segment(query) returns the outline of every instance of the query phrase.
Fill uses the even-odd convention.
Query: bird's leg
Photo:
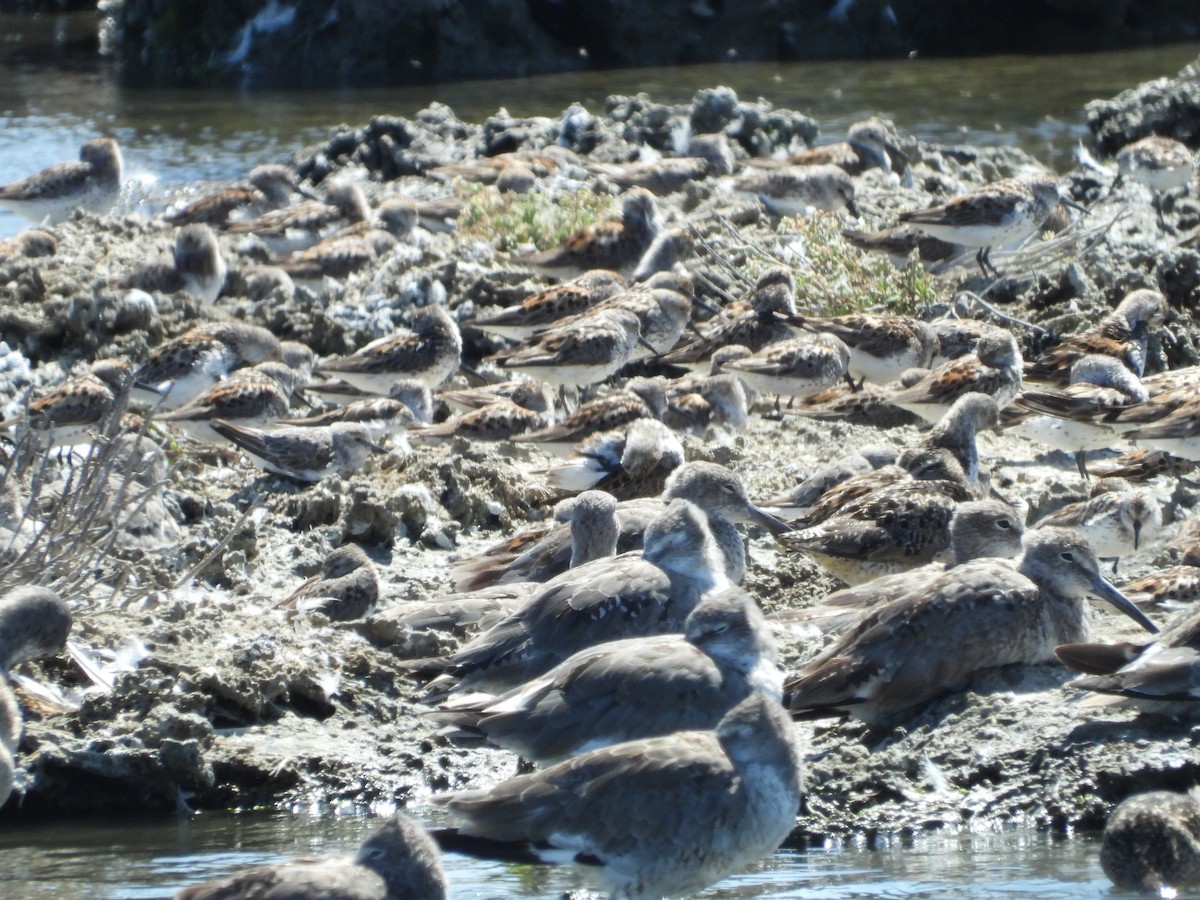
[[[1086,452],[1082,450],[1077,450],[1074,455],[1077,467],[1081,475],[1085,481],[1090,481],[1090,474],[1087,469],[1085,463]]]

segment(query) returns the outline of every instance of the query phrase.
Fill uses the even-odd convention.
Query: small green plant
[[[937,293],[931,278],[917,258],[912,259],[902,268],[896,268],[885,256],[860,252],[844,239],[837,216],[830,214],[819,214],[807,219],[785,220],[780,227],[787,227],[791,234],[782,235],[787,250],[796,257],[797,303],[802,308],[828,315],[838,315],[871,311],[911,315],[937,301]]]
[[[501,252],[510,252],[522,246],[531,244],[539,250],[558,246],[572,235],[609,214],[614,202],[610,196],[598,194],[586,188],[569,192],[556,199],[535,191],[524,194],[502,194],[479,185],[463,184],[458,188],[467,204],[459,223],[460,234],[464,237],[492,241]]]

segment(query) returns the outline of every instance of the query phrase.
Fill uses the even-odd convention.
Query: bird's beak
[[[1135,621],[1146,631],[1153,634],[1159,633],[1159,628],[1131,601],[1101,575],[1097,574],[1092,585],[1092,594],[1099,599],[1105,601],[1118,611],[1124,614]]]
[[[1087,208],[1076,202],[1067,198],[1060,196],[1060,202],[1069,208],[1077,211],[1084,215],[1090,215],[1090,211]]]
[[[774,535],[782,534],[792,530],[790,525],[768,512],[753,504],[749,504],[746,509],[750,523],[761,527]]]
[[[639,345],[650,351],[653,356],[659,356],[660,352],[647,340],[643,337],[639,335],[637,340]]]
[[[381,445],[376,443],[371,443],[370,448],[371,452],[375,454],[385,454],[389,451],[385,447]]]
[[[884,144],[885,149],[890,156],[900,159],[907,165],[911,165],[911,161],[907,154],[896,145],[889,142]]]
[[[1132,523],[1133,537],[1133,545],[1135,552],[1139,549],[1140,533],[1142,529],[1142,525],[1141,521],[1135,521]]]
[[[322,199],[321,197],[302,185],[297,185],[296,192],[302,196],[310,200],[319,201]]]
[[[858,206],[853,199],[847,201],[846,207],[849,213],[855,218],[862,218]]]

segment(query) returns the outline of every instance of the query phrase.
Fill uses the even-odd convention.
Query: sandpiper
[[[915,257],[919,262],[928,266],[962,254],[966,248],[930,236],[911,226],[899,226],[882,230],[866,231],[844,228],[841,233],[847,242],[865,252],[885,254],[897,268],[905,268]]]
[[[335,896],[363,900],[448,900],[449,893],[436,844],[423,830],[401,813],[397,813],[364,841],[353,857],[337,857],[320,860],[305,859],[250,869],[242,873],[185,888],[176,894],[174,900],[254,900],[267,896],[263,892],[293,900],[329,900]]]
[[[122,286],[166,293],[184,292],[207,304],[213,304],[223,288],[228,270],[215,234],[207,224],[192,224],[181,229],[176,237],[172,261],[146,265],[122,281]]]
[[[785,518],[791,518],[801,515],[826,492],[858,474],[874,471],[884,466],[896,464],[898,452],[894,447],[878,445],[866,445],[841,456],[804,477],[797,485],[763,503],[763,507]]]
[[[1062,528],[1040,528],[1025,533],[1022,554],[1015,564],[996,560],[978,560],[955,566],[906,595],[869,612],[785,686],[785,704],[802,717],[846,712],[879,727],[899,720],[914,707],[963,686],[973,674],[985,669],[1012,664],[1035,665],[1053,661],[1055,645],[1087,639],[1089,624],[1083,601],[1087,596],[1106,601],[1150,631],[1154,625],[1100,574],[1098,562],[1085,538]]]
[[[578,446],[576,452],[546,472],[549,483],[562,490],[573,492],[595,488],[606,491],[623,500],[656,496],[664,490],[668,476],[684,462],[684,448],[672,429],[654,418],[641,418],[630,423],[623,429],[596,434]]]
[[[645,418],[663,419],[667,411],[667,401],[664,387],[660,379],[632,378],[620,389],[586,402],[570,413],[561,423],[515,437],[515,442],[533,444],[550,453],[563,454],[570,452],[577,444],[595,434],[620,428],[638,419]]]
[[[1061,196],[1054,180],[1046,176],[1004,179],[958,196],[943,204],[925,209],[901,213],[899,222],[910,224],[927,234],[949,243],[979,248],[977,261],[985,276],[997,272],[988,259],[991,248],[1019,241],[1037,233],[1057,205],[1063,202],[1078,207]]]
[[[694,253],[694,243],[690,234],[682,229],[663,230],[657,235],[638,262],[631,275],[631,280],[635,282],[646,281],[659,272],[683,272],[683,263]]]
[[[814,625],[825,635],[838,634],[855,623],[867,611],[904,596],[950,568],[977,559],[1012,559],[1020,554],[1024,528],[1020,516],[1006,503],[996,500],[962,502],[954,511],[950,524],[950,558],[945,562],[933,562],[908,571],[874,578],[859,585],[834,591],[813,607],[783,610],[770,617],[771,622],[789,627]]]
[[[1127,178],[1148,187],[1153,195],[1155,209],[1159,224],[1165,226],[1162,208],[1162,195],[1179,187],[1184,187],[1190,182],[1196,171],[1196,161],[1188,146],[1175,139],[1158,136],[1150,136],[1136,141],[1123,147],[1116,156],[1119,171],[1118,180]]]
[[[949,526],[957,505],[972,497],[960,467],[951,459],[952,468],[957,468],[959,478],[951,481],[916,480],[894,484],[869,493],[839,510],[837,514],[818,523],[780,536],[779,540],[785,547],[803,552],[818,562],[833,575],[850,585],[856,585],[875,577],[906,571],[948,556],[950,539]]]
[[[937,334],[938,341],[930,368],[936,367],[974,352],[979,340],[986,335],[1002,331],[999,327],[980,320],[951,317],[933,320],[927,324]]]
[[[639,342],[640,321],[634,313],[621,309],[607,309],[592,311],[534,336],[527,342],[492,357],[499,367],[561,386],[587,387],[605,381],[623,367],[632,357]]]
[[[640,548],[647,525],[674,499],[688,499],[703,511],[724,560],[725,574],[736,584],[744,577],[747,563],[745,543],[735,523],[753,524],[775,535],[789,531],[788,525],[752,503],[741,477],[720,464],[694,461],[681,465],[668,479],[662,497],[657,500],[637,500],[619,504],[620,550]],[[570,555],[570,537],[567,528],[539,529],[506,541],[477,557],[455,566],[456,585],[461,589],[479,588],[499,582],[520,580],[543,581],[565,571]]]
[[[330,236],[311,246],[297,251],[279,260],[274,263],[295,281],[314,282],[327,278],[338,280],[343,279],[370,266],[383,259],[397,244],[396,238],[386,230],[376,228],[366,230],[361,233],[341,236]]]
[[[536,591],[518,612],[448,657],[416,666],[418,672],[441,675],[428,684],[429,701],[470,690],[507,690],[550,670],[575,652],[608,640],[678,632],[702,596],[731,586],[721,555],[702,512],[686,500],[675,500],[647,527],[642,551],[587,563],[553,578]]]
[[[701,337],[687,343],[661,357],[663,363],[706,367],[711,357],[720,349],[735,344],[744,346],[752,352],[757,352],[773,343],[795,337],[799,329],[791,322],[796,313],[795,298],[795,279],[790,270],[784,267],[777,267],[763,272],[745,299],[748,309],[724,312],[712,322]]]
[[[432,418],[432,399],[428,388],[419,382],[401,378],[390,390],[388,397],[367,396],[303,418],[282,418],[276,424],[301,427],[326,426],[336,423],[359,423],[365,425],[373,440],[378,441],[388,437],[396,438],[402,449],[405,445],[403,438],[411,428],[428,425]]]
[[[1044,517],[1037,523],[1038,527],[1049,525],[1072,529],[1085,537],[1098,557],[1113,560],[1114,574],[1120,558],[1142,551],[1152,546],[1162,525],[1161,507],[1152,490],[1144,487],[1134,487],[1115,479],[1101,479],[1095,483],[1093,494],[1089,499],[1070,504]]]
[[[98,360],[83,374],[67,381],[49,393],[30,402],[27,413],[0,422],[0,428],[17,428],[26,427],[43,434],[38,438],[51,447],[66,446],[98,429],[114,410],[117,398],[132,381],[132,370],[124,359]]]
[[[848,377],[847,368],[850,352],[846,345],[834,335],[822,333],[787,339],[770,345],[749,357],[728,362],[725,368],[740,379],[753,390],[766,394],[791,397],[804,397],[824,390]]]
[[[673,348],[690,320],[694,287],[689,277],[671,272],[656,272],[647,280],[612,296],[598,305],[597,310],[622,309],[633,313],[639,319],[641,342],[632,352],[629,359],[634,360],[662,354]]]
[[[836,420],[883,429],[920,424],[923,420],[913,413],[892,403],[893,386],[881,387],[869,385],[860,388],[855,384],[842,384],[811,395],[780,411],[780,415],[829,420]],[[906,369],[897,381],[899,387],[910,387],[926,376],[930,370],[923,368]]]
[[[757,689],[777,702],[781,699],[782,680],[776,649],[753,598],[737,587],[701,599],[686,621],[683,634],[610,641],[576,653],[544,675],[499,697],[452,699],[442,707],[451,714],[436,717],[457,727],[450,737],[471,743],[482,738],[541,765],[621,742],[687,730],[713,730],[728,711]]]
[[[229,378],[214,385],[183,406],[157,415],[156,420],[182,431],[193,440],[207,444],[220,443],[221,439],[212,428],[214,420],[222,420],[231,425],[256,428],[270,424],[287,415],[296,386],[296,373],[280,362],[265,362],[248,369],[239,370]]]
[[[381,590],[379,578],[372,561],[357,544],[345,544],[331,552],[323,562],[321,572],[310,578],[278,605],[292,607],[304,612],[319,611],[332,621],[346,621],[360,618],[368,613],[378,601]]]
[[[19,706],[7,683],[7,672],[21,662],[61,651],[65,644],[72,624],[72,616],[65,603],[53,592],[45,588],[30,585],[9,590],[0,600],[0,806],[7,800],[13,788],[14,760],[23,725]]]
[[[1073,453],[1079,472],[1085,480],[1090,478],[1085,463],[1086,451],[1112,447],[1117,439],[1114,429],[1106,423],[1106,418],[1148,400],[1148,395],[1137,376],[1118,360],[1109,356],[1090,354],[1079,358],[1071,367],[1071,384],[1063,389],[1027,389],[1017,396],[1007,411],[1004,426],[1042,445]]]
[[[588,171],[624,189],[641,187],[659,196],[683,190],[689,184],[710,177],[729,175],[734,171],[735,161],[728,140],[723,134],[695,136],[689,143],[687,156],[650,160],[641,160],[624,164],[602,163],[588,163]]]
[[[337,423],[327,426],[301,427],[284,427],[267,430],[244,428],[217,419],[210,423],[211,430],[238,446],[259,468],[305,483],[312,483],[332,475],[348,477],[362,468],[371,453],[384,452],[373,442],[366,426],[360,423]]]
[[[854,379],[879,385],[892,384],[904,371],[914,368],[928,368],[938,344],[937,336],[927,324],[911,317],[886,314],[856,314],[828,318],[804,316],[801,324],[805,329],[837,336],[849,349],[848,373]]]
[[[973,353],[946,363],[933,370],[913,386],[896,391],[892,396],[893,403],[918,415],[927,422],[936,423],[960,396],[974,392],[990,395],[1001,410],[1016,397],[1022,385],[1022,357],[1016,340],[1009,332],[993,331],[980,338]]]
[[[532,431],[543,428],[551,419],[554,407],[554,397],[546,385],[541,385],[542,390],[531,394],[521,404],[502,398],[436,425],[423,426],[410,430],[414,436],[429,440],[443,440],[456,437],[471,441],[506,441],[521,437]]]
[[[658,209],[653,194],[636,187],[625,194],[622,203],[622,214],[619,220],[602,222],[588,227],[569,238],[561,247],[514,258],[515,263],[552,273],[567,271],[581,272],[597,268],[627,270],[637,264],[661,228]]]
[[[925,435],[917,446],[916,450],[939,449],[948,450],[962,467],[971,490],[979,497],[987,495],[990,482],[988,474],[981,466],[977,444],[977,434],[979,430],[995,426],[999,420],[999,410],[991,396],[973,392],[960,396],[943,416]],[[901,464],[905,461],[902,453]]]
[[[569,317],[586,311],[627,287],[627,280],[618,273],[603,269],[593,269],[572,280],[561,283],[529,295],[519,304],[503,308],[497,312],[465,320],[462,325],[514,340],[526,340],[536,332]]]
[[[1119,887],[1163,898],[1175,898],[1178,889],[1200,885],[1200,791],[1194,789],[1186,793],[1151,791],[1129,797],[1120,803],[1110,816],[1104,830],[1100,853],[1101,867],[1112,882]]]
[[[107,212],[116,202],[120,193],[122,174],[122,157],[116,141],[110,138],[99,138],[87,142],[80,148],[80,161],[59,163],[19,181],[0,187],[0,206],[34,222],[56,223],[62,221],[77,207],[98,213]]]
[[[1062,384],[1068,383],[1071,365],[1083,356],[1093,354],[1110,356],[1119,360],[1136,375],[1141,376],[1145,370],[1148,334],[1151,329],[1161,326],[1165,320],[1168,310],[1166,299],[1158,290],[1140,289],[1131,292],[1107,315],[1095,326],[1065,339],[1058,345],[1040,356],[1027,367],[1026,376],[1034,380],[1048,380]]]
[[[461,362],[462,340],[457,324],[442,305],[432,304],[416,311],[411,318],[411,330],[403,330],[370,343],[351,354],[322,362],[316,368],[316,373],[334,376],[368,393],[386,395],[393,383],[402,378],[415,378],[431,388],[436,387],[457,371]]]
[[[598,749],[534,773],[518,776],[490,789],[433,796],[463,821],[460,835],[475,839],[476,852],[482,852],[482,840],[548,846],[601,865],[601,886],[610,896],[641,900],[671,896],[689,896],[774,851],[793,828],[801,796],[801,761],[791,724],[777,703],[756,692],[725,715],[714,731],[682,732]],[[444,848],[457,842],[448,835],[439,837]]]
[[[856,219],[860,214],[855,202],[854,183],[844,170],[834,165],[812,165],[765,171],[747,170],[735,178],[733,188],[736,194],[758,199],[770,214],[777,216],[807,216],[816,211],[834,211],[845,209]]]
[[[703,434],[708,427],[723,424],[736,429],[744,428],[749,420],[749,392],[740,378],[731,373],[714,375],[693,376],[671,385],[667,399],[668,411],[664,420],[670,427],[695,434]]]
[[[1088,706],[1130,707],[1158,715],[1192,716],[1200,699],[1197,676],[1200,671],[1200,616],[1195,609],[1186,609],[1175,616],[1155,639],[1147,642],[1089,643],[1067,643],[1055,648],[1057,657],[1070,669],[1087,674],[1070,682],[1070,686],[1094,693],[1084,703]]]
[[[233,222],[226,229],[229,234],[252,234],[264,239],[275,253],[293,252],[315,243],[331,231],[343,225],[366,221],[371,213],[365,195],[357,184],[347,184],[330,188],[323,201],[306,201],[280,209],[268,211],[257,217]]]
[[[852,124],[849,128],[844,142],[814,147],[789,157],[782,163],[792,166],[805,166],[830,165],[839,167],[849,175],[857,176],[872,168],[879,168],[886,172],[892,172],[895,159],[906,164],[909,158],[896,144],[891,126],[880,119],[872,118]],[[775,161],[754,160],[751,164],[769,164]]]
[[[21,257],[30,259],[52,257],[57,253],[57,239],[48,232],[41,229],[28,228],[11,237],[0,240],[0,259],[6,259],[16,257]]]
[[[131,394],[135,399],[166,409],[174,409],[188,402],[238,368],[280,358],[280,341],[265,328],[240,322],[216,322],[195,327],[156,348],[134,374],[134,387]]]
[[[295,173],[290,167],[274,164],[258,165],[250,171],[245,183],[239,183],[165,213],[163,217],[167,223],[178,226],[201,224],[217,227],[225,226],[233,216],[240,214],[248,218],[286,206],[294,193],[309,194],[298,185]]]

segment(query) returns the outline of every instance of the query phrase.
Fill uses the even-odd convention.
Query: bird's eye
[[[736,486],[731,483],[724,483],[721,488],[724,493],[731,494],[736,494]]]
[[[1070,562],[1074,562],[1074,556],[1072,552],[1068,551],[1061,552],[1061,558],[1065,561]]]
[[[1009,520],[1003,519],[997,522],[998,527],[1004,530],[1009,530],[1012,526]]]

